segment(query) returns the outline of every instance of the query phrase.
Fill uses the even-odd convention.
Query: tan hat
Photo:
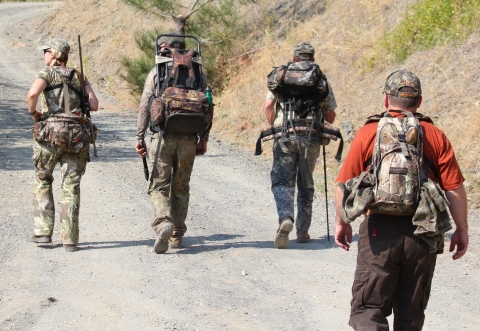
[[[68,43],[68,42],[63,39],[59,38],[52,38],[44,45],[37,48],[41,50],[53,49],[59,51],[57,52],[65,53],[69,53],[70,51],[70,47]]]

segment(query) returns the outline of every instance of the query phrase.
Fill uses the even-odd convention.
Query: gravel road
[[[191,202],[187,220],[188,231],[184,240],[186,247],[159,255],[152,252],[154,234],[150,226],[152,212],[147,196],[141,161],[133,150],[136,121],[135,110],[123,109],[112,99],[99,93],[101,109],[92,115],[99,129],[98,158],[92,158],[82,182],[82,198],[79,251],[67,254],[61,245],[57,224],[52,245],[38,246],[28,241],[32,234],[32,192],[33,180],[31,119],[27,112],[25,99],[30,83],[42,64],[43,56],[36,48],[42,35],[31,24],[39,15],[47,14],[55,3],[0,3],[0,145],[1,212],[0,217],[0,330],[348,330],[349,303],[357,250],[355,242],[350,252],[343,251],[326,238],[325,201],[315,200],[311,233],[313,240],[308,244],[291,243],[287,250],[275,250],[273,240],[277,225],[274,202],[270,190],[269,173],[270,163],[261,157],[253,157],[251,151],[241,151],[212,134],[207,155],[196,158],[191,184]],[[479,330],[480,320],[480,275],[478,214],[471,214],[471,246],[464,258],[454,262],[448,252],[439,257],[424,330]],[[61,191],[58,168],[53,191],[57,202]],[[333,201],[329,202],[330,219],[333,224]]]

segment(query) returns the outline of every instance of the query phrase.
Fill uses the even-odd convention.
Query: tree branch
[[[266,46],[265,46],[252,50],[249,51],[232,58],[225,61],[223,62],[226,63],[227,63],[237,59],[245,55],[247,55],[253,53],[262,49],[266,48]]]

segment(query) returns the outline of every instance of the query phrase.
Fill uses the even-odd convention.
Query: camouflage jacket
[[[140,103],[137,121],[137,126],[136,141],[141,143],[144,139],[146,132],[150,125],[150,120],[151,116],[150,112],[148,108],[149,100],[152,95],[156,96],[157,74],[155,66],[150,72],[146,78],[142,95]],[[208,141],[209,136],[209,132],[207,130],[202,137],[202,141]],[[202,72],[203,78],[203,92],[207,86],[207,81],[205,76]],[[207,125],[209,128],[213,119],[207,119]]]
[[[443,253],[444,244],[444,233],[452,229],[450,216],[448,212],[448,202],[443,191],[437,183],[428,178],[423,182],[421,187],[419,204],[413,216],[412,223],[417,227],[414,233],[428,243],[431,252]],[[342,218],[346,223],[350,223],[363,214],[368,211],[370,206],[375,203],[374,193],[375,179],[373,173],[366,171],[359,176],[349,180],[346,183],[338,182],[337,186],[341,188],[343,192],[342,207]]]
[[[46,67],[34,78],[42,78],[47,84],[46,89],[41,93],[40,98],[42,107],[43,117],[44,118],[57,114],[61,114],[65,113],[64,104],[64,92],[63,85],[64,79],[68,81],[72,77],[68,91],[70,108],[67,112],[77,115],[81,115],[81,98],[79,94],[80,93],[81,85],[77,72],[71,76],[75,69],[62,66],[54,66],[52,67]],[[89,84],[88,80],[86,80],[85,85]]]

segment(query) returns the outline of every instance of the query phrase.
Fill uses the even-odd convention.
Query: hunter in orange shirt
[[[425,317],[424,312],[430,293],[437,252],[431,250],[428,244],[413,233],[417,227],[412,223],[414,216],[387,215],[379,213],[368,213],[359,228],[358,252],[354,283],[352,289],[351,313],[349,323],[355,330],[389,330],[387,316],[394,312],[394,331],[414,331],[423,329]],[[438,183],[444,191],[456,229],[451,238],[450,251],[457,249],[453,256],[454,260],[463,257],[468,246],[467,200],[463,183],[464,179],[455,157],[452,146],[443,132],[427,121],[420,121],[423,134],[423,155],[428,164],[430,178]],[[352,227],[342,219],[344,193],[340,183],[346,184],[347,180],[357,177],[366,170],[373,151],[376,137],[378,122],[373,122],[362,127],[354,138],[349,152],[337,178],[336,201],[336,217],[335,240],[336,244],[347,251],[352,240]],[[400,113],[395,115],[395,111],[416,112],[422,101],[420,80],[408,70],[400,70],[393,73],[387,78],[384,90],[384,106],[392,116],[405,116]]]

